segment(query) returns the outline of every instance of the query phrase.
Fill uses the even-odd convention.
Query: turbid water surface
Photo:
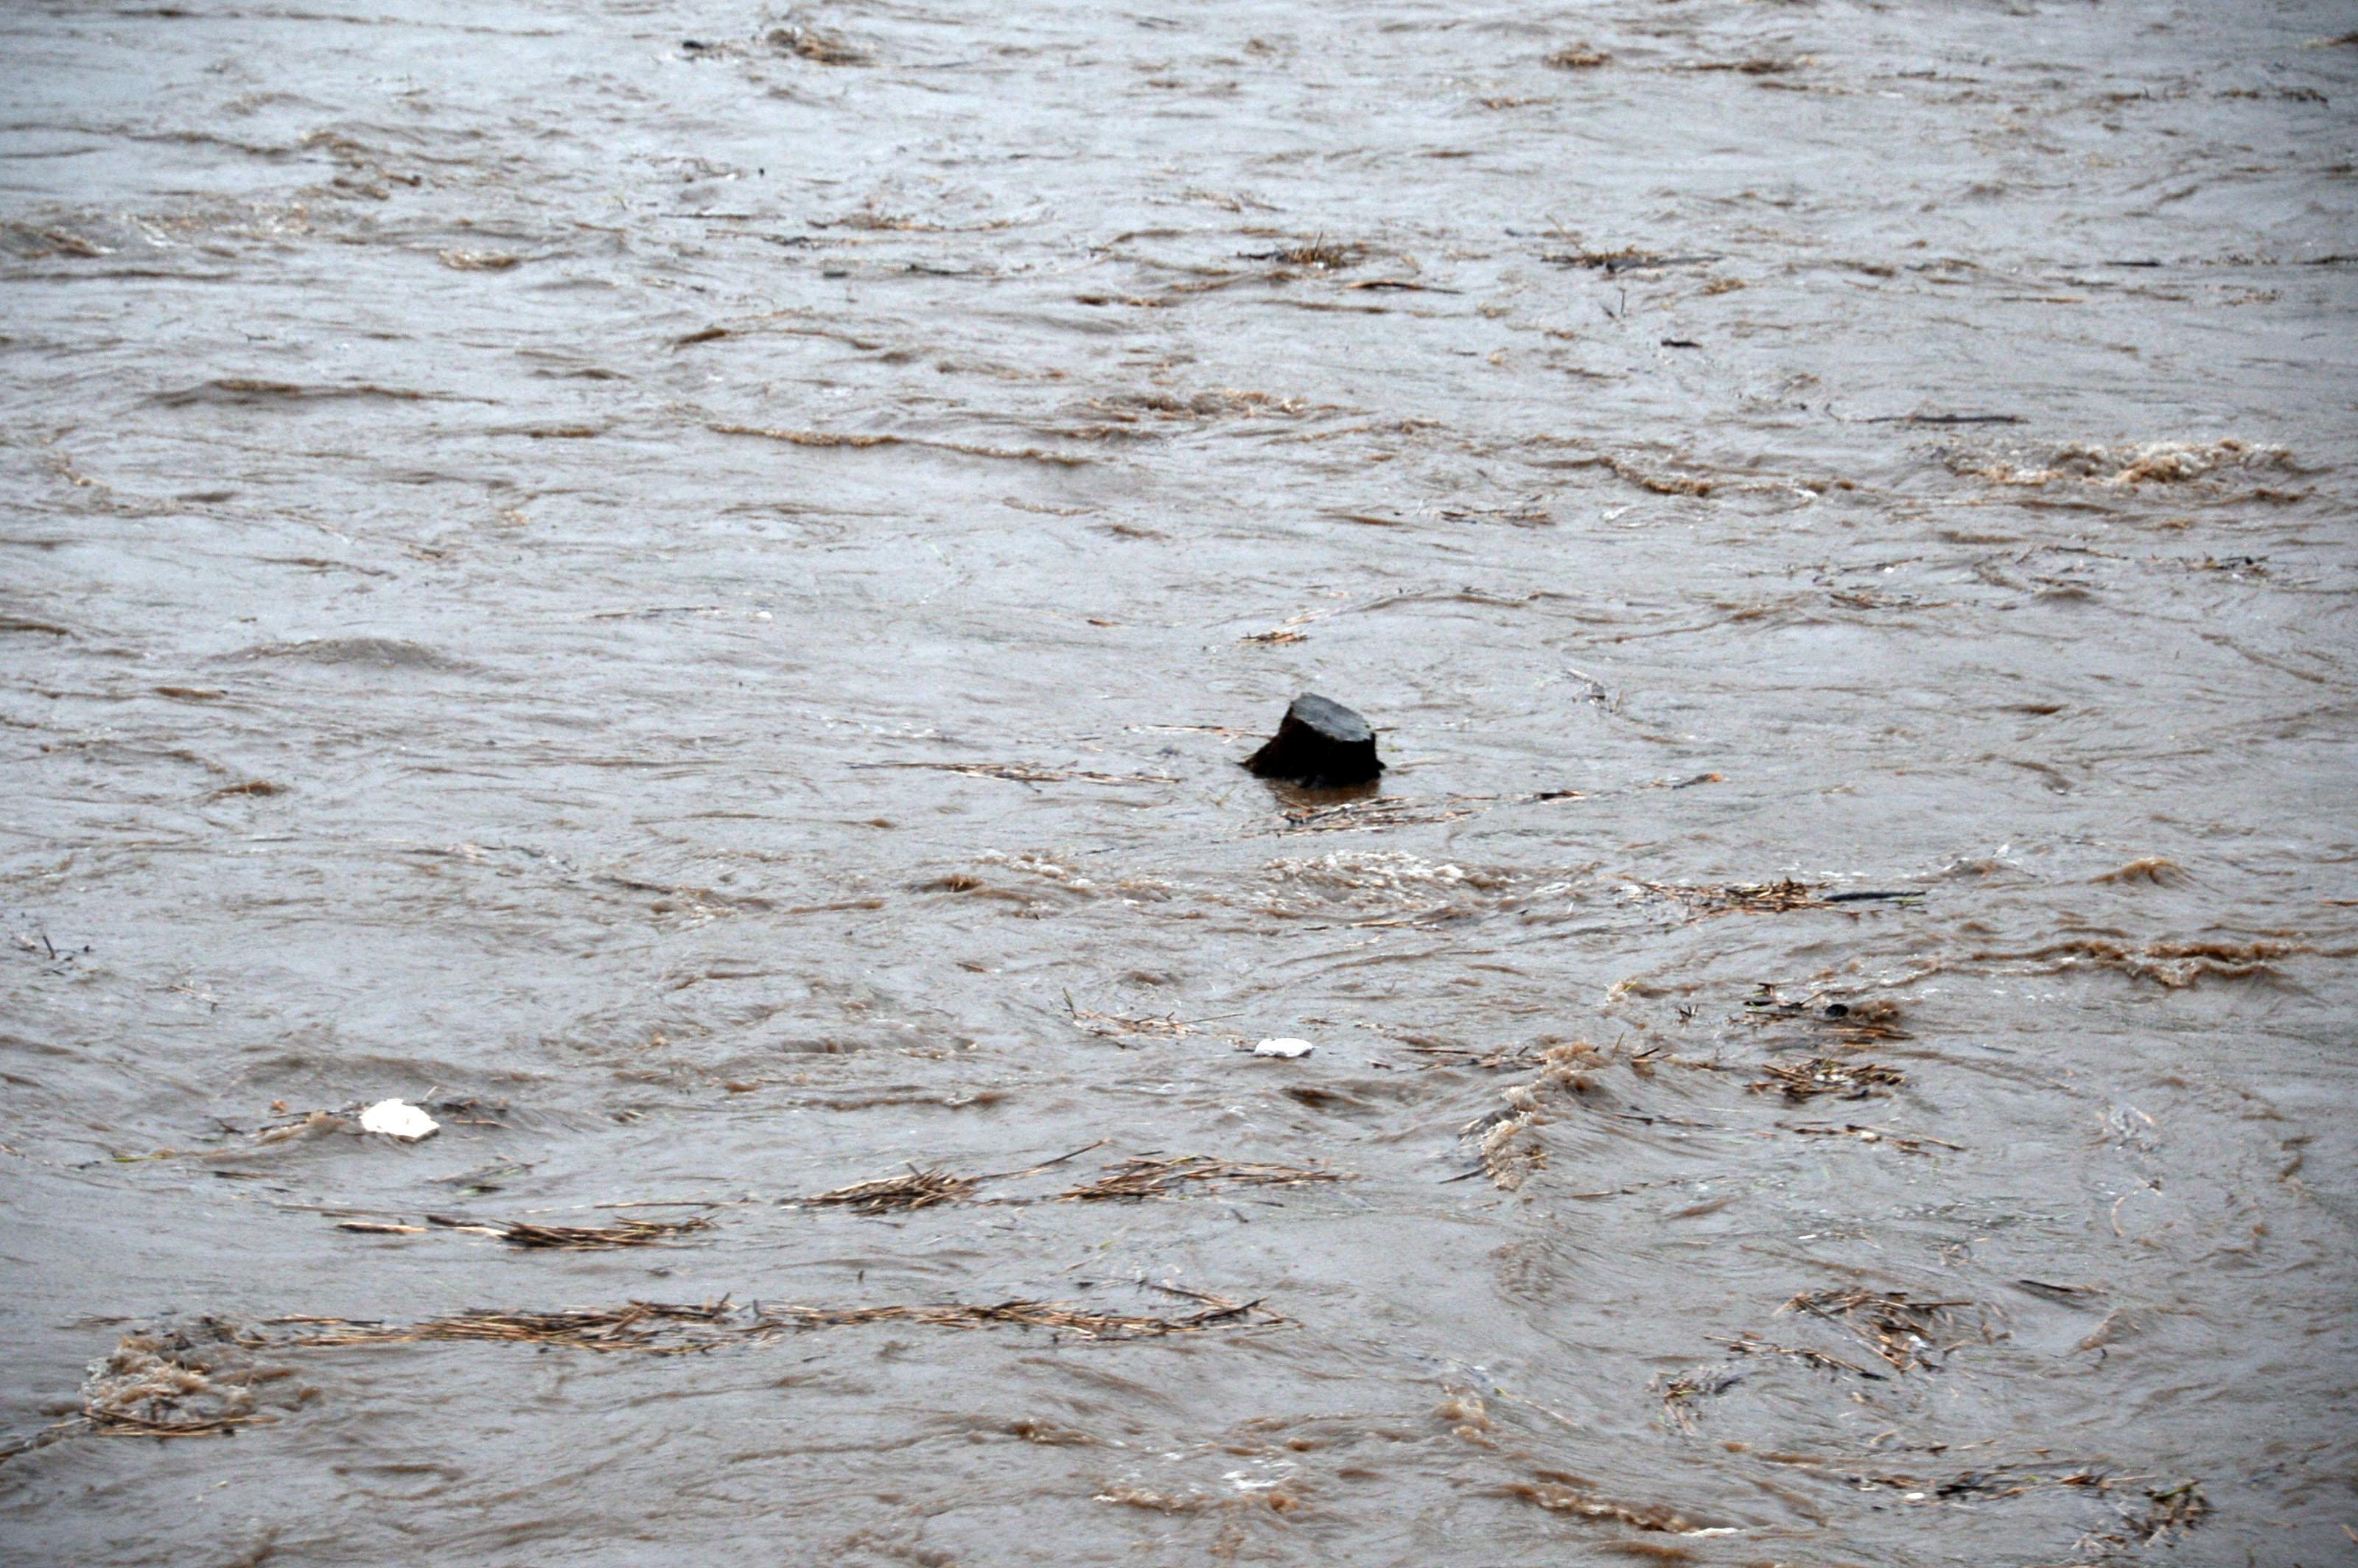
[[[2358,1561],[2358,790],[2354,790],[2358,13],[2331,3],[1368,3],[672,5],[511,0],[25,2],[0,16],[0,1560],[36,1564],[2325,1564]],[[1302,796],[1238,766],[1305,689],[1368,715],[1391,766],[1374,795]],[[399,1096],[441,1123],[417,1144],[361,1133],[360,1108]],[[634,1246],[533,1248],[514,1226],[594,1227]],[[868,1206],[798,1201],[903,1176]]]

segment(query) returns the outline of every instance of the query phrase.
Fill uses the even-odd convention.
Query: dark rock
[[[1377,778],[1386,766],[1378,756],[1374,730],[1360,715],[1322,697],[1304,693],[1291,703],[1277,734],[1245,762],[1244,766],[1258,776],[1292,782],[1312,787],[1338,787],[1365,784]]]

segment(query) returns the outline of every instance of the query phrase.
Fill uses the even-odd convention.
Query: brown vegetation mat
[[[1902,1085],[1906,1078],[1899,1070],[1871,1062],[1846,1061],[1817,1055],[1797,1065],[1768,1063],[1760,1069],[1765,1076],[1746,1086],[1752,1092],[1781,1092],[1787,1099],[1801,1103],[1824,1095],[1848,1099],[1865,1098],[1878,1087]]]
[[[1206,1156],[1195,1155],[1163,1159],[1146,1157],[1131,1159],[1107,1168],[1098,1178],[1059,1195],[1060,1201],[1138,1200],[1173,1196],[1195,1184],[1289,1185],[1348,1180],[1348,1173],[1322,1167],[1297,1167],[1273,1163],[1222,1161]]]

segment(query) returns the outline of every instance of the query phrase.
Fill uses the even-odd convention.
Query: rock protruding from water
[[[1292,782],[1312,787],[1342,787],[1372,782],[1386,766],[1377,754],[1374,729],[1357,713],[1323,697],[1305,693],[1293,701],[1276,735],[1244,762],[1247,769],[1260,777]]]

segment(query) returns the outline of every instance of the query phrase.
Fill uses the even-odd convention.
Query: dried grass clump
[[[1898,1069],[1870,1062],[1846,1061],[1818,1055],[1798,1065],[1767,1064],[1761,1070],[1765,1076],[1746,1086],[1752,1092],[1781,1092],[1788,1100],[1802,1103],[1823,1095],[1848,1099],[1865,1098],[1878,1087],[1903,1085],[1906,1076]]]
[[[1329,241],[1321,235],[1310,241],[1282,246],[1262,252],[1243,254],[1239,259],[1269,261],[1322,271],[1340,270],[1356,265],[1368,255],[1366,246]]]
[[[848,1206],[864,1213],[905,1212],[965,1199],[974,1193],[981,1178],[957,1175],[939,1169],[920,1169],[913,1164],[905,1174],[851,1184],[795,1201],[806,1206]]]
[[[1607,63],[1611,57],[1606,52],[1593,48],[1585,43],[1578,43],[1557,50],[1546,56],[1544,63],[1552,68],[1565,70],[1584,70],[1599,68]]]

